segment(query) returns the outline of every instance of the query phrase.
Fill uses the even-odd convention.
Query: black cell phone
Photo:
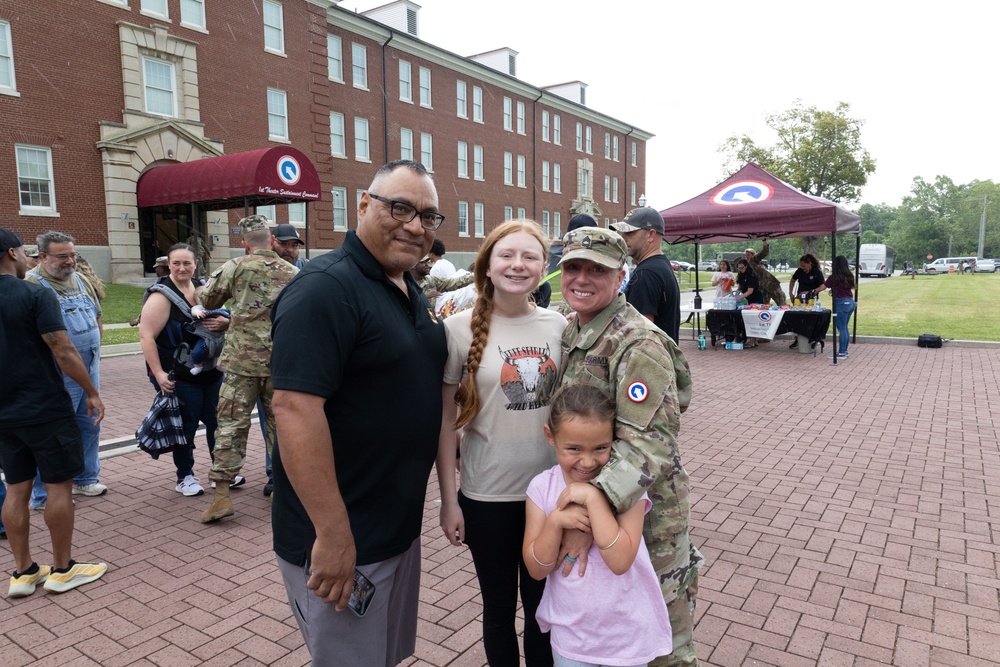
[[[366,613],[376,592],[376,586],[362,573],[356,569],[353,584],[353,590],[348,605],[353,612],[360,617]]]

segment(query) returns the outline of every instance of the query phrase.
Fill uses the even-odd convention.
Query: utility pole
[[[984,236],[988,195],[984,194],[984,199],[983,210],[981,216],[977,257],[983,257]]]

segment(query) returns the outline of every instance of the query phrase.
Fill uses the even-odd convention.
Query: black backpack
[[[943,340],[940,336],[932,334],[920,334],[917,343],[919,347],[930,348],[941,348],[943,345]]]

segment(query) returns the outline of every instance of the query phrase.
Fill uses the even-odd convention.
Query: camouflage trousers
[[[660,532],[657,539],[651,534],[653,528],[647,524],[644,534],[650,555],[660,583],[661,592],[666,603],[671,625],[673,652],[667,656],[662,656],[649,663],[651,667],[696,667],[700,664],[696,655],[693,640],[696,601],[698,585],[698,569],[704,558],[691,541],[686,527],[680,532],[672,534]]]
[[[672,632],[673,651],[670,655],[658,657],[649,663],[649,667],[698,667],[700,663],[696,654],[693,640],[694,622],[698,582],[698,568],[692,568],[685,586],[680,589],[676,589],[676,597],[667,606]]]
[[[275,437],[275,422],[271,406],[273,394],[271,378],[250,376],[227,372],[220,389],[217,414],[218,420],[213,466],[209,474],[209,479],[215,482],[231,483],[240,472],[245,462],[247,440],[251,424],[251,414],[259,396],[265,413],[258,416],[266,421],[267,431],[266,446],[268,455],[272,454]]]

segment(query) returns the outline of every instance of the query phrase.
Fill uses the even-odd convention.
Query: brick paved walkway
[[[742,352],[698,351],[688,339],[681,345],[690,358],[696,384],[695,403],[683,419],[682,447],[693,484],[693,537],[709,561],[702,575],[696,639],[704,665],[879,665],[996,665],[1000,660],[1000,452],[997,434],[1000,427],[1000,351],[970,348],[931,350],[895,345],[855,345],[851,357],[834,368],[828,359],[789,352],[785,340]],[[137,452],[103,460],[102,480],[112,489],[104,498],[78,498],[75,556],[107,560],[112,568],[102,581],[58,597],[41,591],[24,600],[0,599],[0,651],[5,665],[300,665],[309,663],[271,556],[267,498],[262,497],[263,445],[258,431],[252,433],[247,485],[234,493],[237,516],[216,526],[202,526],[197,519],[208,498],[183,498],[173,491],[172,465]],[[424,562],[417,654],[406,665],[483,665],[477,584],[466,550],[448,546],[437,526],[437,485],[431,482],[425,515]],[[108,412],[102,437],[105,443],[132,434],[153,394],[142,375],[141,356],[105,358],[101,375]],[[47,562],[47,545],[41,543],[42,515],[31,513],[36,560]],[[202,446],[197,455],[197,473],[206,481],[208,454]],[[8,571],[12,562],[4,542],[0,554]]]

